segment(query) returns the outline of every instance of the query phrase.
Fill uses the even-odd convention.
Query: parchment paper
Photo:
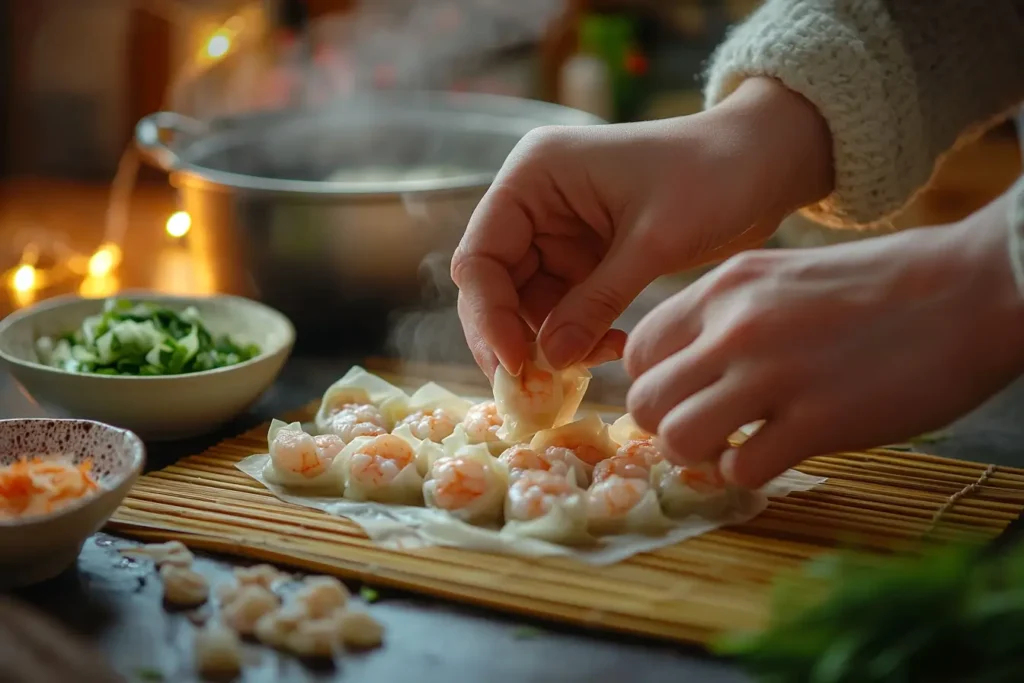
[[[602,566],[613,564],[636,554],[671,545],[727,525],[744,523],[754,518],[766,508],[769,498],[785,496],[792,492],[809,490],[827,480],[790,470],[757,491],[745,496],[741,505],[728,516],[713,521],[694,516],[683,519],[668,532],[655,536],[629,534],[601,537],[599,546],[574,548],[531,539],[512,539],[499,535],[498,530],[483,528],[467,524],[442,511],[428,508],[353,501],[335,497],[328,498],[305,495],[301,492],[268,483],[261,474],[270,457],[267,453],[248,457],[237,464],[238,469],[261,483],[282,501],[323,511],[329,514],[348,518],[359,525],[376,544],[393,549],[412,549],[433,546],[449,546],[488,552],[531,557],[557,556],[574,558],[589,565]]]

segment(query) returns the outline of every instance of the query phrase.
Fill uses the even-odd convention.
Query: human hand
[[[807,457],[892,443],[944,426],[975,407],[1024,372],[1024,301],[1016,288],[1007,251],[1005,198],[961,223],[822,248],[749,252],[733,259],[653,310],[633,331],[625,355],[626,369],[635,380],[626,403],[640,427],[658,432],[674,460],[682,464],[722,458],[722,473],[737,484],[756,488]],[[765,418],[767,423],[737,449],[728,449],[727,438],[742,426]]]
[[[0,597],[0,679],[6,683],[50,683],[56,681],[74,681],[78,683],[123,683],[124,679],[106,664],[101,656],[64,629],[38,611],[9,599]]]
[[[677,119],[622,125],[544,128],[533,131],[515,148],[473,216],[452,262],[452,277],[459,288],[459,313],[471,349],[481,367],[491,378],[498,362],[517,375],[533,335],[550,364],[560,368],[578,361],[595,364],[617,359],[622,352],[626,334],[609,328],[629,304],[648,285],[660,275],[717,260],[765,241],[789,211],[827,194],[831,186],[829,134],[823,120],[809,103],[771,79],[750,79],[719,106],[701,114]]]
[[[1024,372],[1024,301],[1017,289],[1007,251],[1006,200],[1002,199],[960,224],[901,232],[888,237],[816,249],[743,253],[652,311],[633,332],[626,353],[626,369],[636,380],[628,396],[629,409],[640,426],[660,434],[671,453],[670,458],[684,464],[722,459],[722,474],[740,485],[756,487],[808,457],[891,443],[944,426],[968,412]],[[739,426],[767,419],[761,430],[734,450],[725,441]]]

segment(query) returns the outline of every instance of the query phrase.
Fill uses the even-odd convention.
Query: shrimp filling
[[[548,448],[562,448],[571,451],[574,455],[587,464],[593,466],[606,459],[607,453],[597,446],[589,443],[568,438],[562,438],[550,444]]]
[[[643,498],[649,490],[649,485],[646,480],[633,478],[629,479],[613,475],[608,478],[593,485],[588,492],[588,515],[593,518],[621,518],[630,512]]]
[[[673,466],[666,475],[679,484],[690,488],[699,493],[711,494],[720,491],[728,485],[718,470],[713,464],[696,466]]]
[[[398,476],[400,472],[413,462],[415,455],[413,449],[407,442],[396,436],[385,434],[379,436],[352,454],[349,461],[349,475],[351,480],[365,485],[380,486],[389,484]]]
[[[636,479],[647,480],[650,476],[650,466],[642,454],[627,455],[619,454],[598,463],[595,467],[593,473],[593,481],[596,483],[604,481],[613,476],[617,476],[627,479]]]
[[[472,443],[486,443],[498,441],[497,432],[504,422],[497,411],[496,404],[492,401],[473,405],[468,411],[463,421],[467,436]]]
[[[510,487],[508,494],[509,499],[508,513],[511,518],[519,520],[531,520],[539,518],[548,513],[556,503],[573,494],[574,489],[565,478],[540,470],[532,470],[523,473]]]
[[[443,409],[438,408],[432,411],[419,411],[411,414],[401,420],[396,426],[406,425],[417,439],[433,441],[439,443],[454,432],[456,421]]]
[[[332,462],[344,447],[346,442],[336,434],[322,434],[314,437],[314,441],[316,445],[320,450],[322,459],[328,463]]]
[[[516,445],[511,447],[499,456],[499,460],[506,465],[515,479],[524,472],[531,471],[544,471],[564,478],[573,468],[571,462],[577,458],[571,450],[559,447],[550,447],[538,452],[525,445]]]
[[[447,510],[455,510],[466,508],[487,492],[487,482],[488,469],[485,464],[476,459],[454,456],[436,461],[431,469],[431,478],[434,482],[434,501],[437,507]]]
[[[348,443],[359,437],[379,436],[387,433],[387,422],[378,409],[371,405],[359,404],[345,404],[332,413],[328,421],[328,431]]]
[[[276,436],[270,447],[272,460],[276,468],[311,478],[323,473],[329,463],[313,437],[305,432],[286,429],[282,429]]]
[[[652,467],[663,460],[662,454],[654,443],[652,438],[630,440],[618,448],[616,455],[642,459],[648,468]]]

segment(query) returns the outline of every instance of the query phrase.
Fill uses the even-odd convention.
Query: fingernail
[[[545,345],[545,356],[548,362],[556,369],[562,369],[580,360],[593,340],[592,335],[579,325],[568,324],[555,331]]]
[[[733,485],[737,485],[736,476],[736,462],[738,454],[738,449],[731,448],[724,451],[719,461],[719,470],[721,475],[726,482]]]

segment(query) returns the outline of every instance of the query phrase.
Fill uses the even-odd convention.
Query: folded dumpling
[[[472,403],[435,383],[429,381],[408,398],[400,397],[389,399],[381,405],[381,411],[386,419],[393,423],[396,428],[404,425],[409,427],[411,433],[419,439],[424,439],[439,443],[454,432],[456,425],[462,422],[472,407]]]
[[[617,475],[613,475],[608,478],[593,484],[587,492],[588,524],[591,533],[599,535],[628,533],[649,534],[660,534],[673,524],[662,512],[656,493],[646,480],[638,478],[625,478]]]
[[[507,449],[511,444],[501,438],[498,434],[503,425],[503,420],[494,401],[485,401],[471,406],[459,426],[464,430],[469,443],[476,444],[482,443],[487,445],[492,455],[498,456]]]
[[[417,452],[422,446],[422,442],[414,442],[398,434],[384,434],[379,436],[359,437],[346,446],[339,457],[345,484],[344,496],[351,500],[410,505],[421,504],[422,477],[417,468]]]
[[[585,487],[589,482],[589,467],[567,448],[551,447],[538,451],[525,444],[510,446],[498,458],[509,471],[510,480],[514,481],[526,472],[543,471],[568,479],[573,485]]]
[[[387,403],[394,407],[409,399],[405,392],[358,366],[354,366],[348,372],[325,391],[315,418],[315,423],[319,433],[335,433],[347,442],[359,436],[374,436],[389,432],[393,423],[387,419],[382,410],[382,406]]]
[[[664,461],[654,466],[652,473],[652,480],[662,508],[668,516],[679,518],[694,514],[711,520],[725,515],[741,503],[741,490],[727,483],[722,477],[715,462],[696,466],[678,466]]]
[[[318,489],[326,493],[342,494],[343,480],[334,464],[342,448],[339,438],[323,435],[315,437],[305,432],[299,422],[287,423],[274,419],[268,432],[268,451],[271,458],[264,467],[263,476],[269,483],[296,488]]]
[[[543,357],[535,343],[532,347],[531,358],[526,362],[518,376],[512,376],[500,365],[496,371],[493,386],[495,405],[503,423],[496,433],[500,439],[510,442],[523,441],[537,432],[566,424],[572,420],[582,401],[592,374],[582,365],[574,365],[560,371],[555,370]]]
[[[569,449],[582,461],[591,467],[615,454],[617,445],[611,440],[608,431],[608,426],[597,413],[589,413],[581,419],[550,429],[537,432],[530,442],[530,447],[539,452],[555,447]]]
[[[594,540],[587,532],[588,523],[586,494],[569,479],[549,471],[530,470],[521,473],[510,486],[505,503],[505,524],[501,531],[504,536],[530,538],[568,545],[582,544]]]
[[[454,452],[435,461],[431,466],[423,486],[423,496],[428,507],[444,510],[463,521],[475,524],[486,524],[498,522],[502,515],[504,502],[508,486],[508,475],[503,465],[491,455],[484,444],[461,446]]]

